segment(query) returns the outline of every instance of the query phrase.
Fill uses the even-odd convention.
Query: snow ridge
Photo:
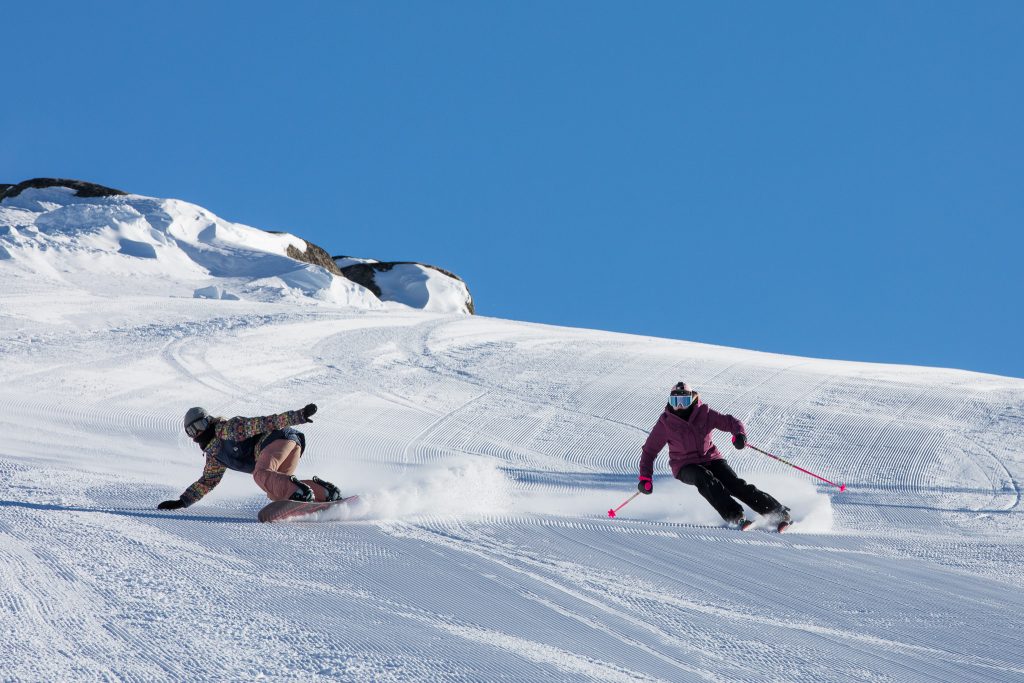
[[[56,180],[51,184],[39,182],[10,187],[0,202],[0,258],[20,268],[26,276],[44,277],[63,287],[71,286],[106,297],[126,292],[226,300],[322,302],[373,310],[397,306],[444,312],[472,313],[472,303],[464,282],[435,269],[411,265],[372,289],[343,276],[326,255],[296,261],[294,257],[321,251],[316,247],[289,233],[273,233],[223,220],[206,209],[183,201],[126,194],[111,189],[107,195],[95,190],[83,191],[81,182]]]

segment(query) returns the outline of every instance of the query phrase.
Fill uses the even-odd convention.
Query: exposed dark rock
[[[307,248],[305,252],[301,252],[293,246],[289,245],[286,252],[289,257],[304,262],[320,266],[326,269],[330,272],[336,275],[343,275],[342,271],[336,264],[327,252],[318,246],[306,240]]]
[[[359,284],[373,292],[375,296],[380,297],[382,293],[374,278],[375,271],[371,266],[376,264],[371,264],[362,263],[351,265],[341,269],[341,273],[350,280]]]
[[[79,180],[50,178],[36,178],[13,185],[0,185],[0,200],[11,197],[16,197],[23,191],[30,188],[41,189],[52,187],[67,187],[76,191],[76,195],[80,197],[100,197],[122,195],[128,194],[123,191]]]
[[[371,263],[358,263],[340,269],[341,273],[349,279],[367,288],[380,299],[382,293],[374,278],[375,272],[387,272],[397,265],[417,265],[435,270],[462,283],[464,281],[453,273],[439,267],[416,262],[375,262]],[[467,309],[471,314],[475,314],[475,309],[471,294],[467,302]],[[338,259],[345,258],[338,255]]]

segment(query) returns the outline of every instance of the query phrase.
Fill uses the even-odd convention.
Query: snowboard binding
[[[314,482],[324,488],[327,496],[325,501],[338,501],[343,499],[339,489],[333,483],[323,480],[316,476],[311,477]]]
[[[297,489],[288,500],[300,502],[314,502],[315,498],[313,489],[293,475],[290,477],[290,481],[296,485]]]

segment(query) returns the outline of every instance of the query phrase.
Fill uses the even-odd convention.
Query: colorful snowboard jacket
[[[260,417],[235,417],[215,423],[214,439],[203,449],[206,460],[202,476],[185,490],[181,497],[187,508],[208,494],[221,480],[227,469],[252,473],[254,469],[260,439],[268,433],[294,425],[307,423],[307,421],[301,409],[275,415]]]
[[[678,476],[679,469],[688,464],[702,463],[724,458],[712,441],[712,431],[716,429],[737,434],[746,434],[744,424],[735,417],[716,412],[698,399],[688,419],[684,420],[667,407],[656,423],[643,447],[640,462],[640,477],[653,477],[653,463],[667,442],[669,449],[669,461],[673,476]]]

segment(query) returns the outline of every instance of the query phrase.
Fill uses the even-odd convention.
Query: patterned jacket
[[[235,417],[215,423],[214,437],[204,449],[205,464],[202,476],[185,490],[181,497],[187,508],[208,494],[213,488],[219,484],[231,461],[223,450],[232,444],[294,425],[307,423],[302,409],[263,417]]]

